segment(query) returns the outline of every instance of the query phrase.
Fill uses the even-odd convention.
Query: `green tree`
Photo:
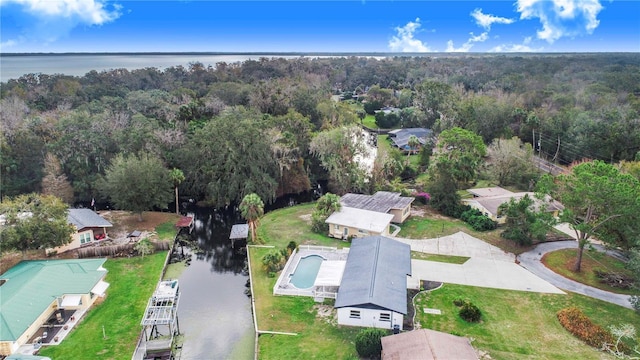
[[[76,229],[67,221],[68,205],[55,196],[31,193],[17,196],[13,198],[5,197],[0,204],[0,213],[4,218],[4,223],[0,224],[0,248],[5,249],[15,249],[24,252],[31,250],[53,248],[67,244],[72,240],[71,235]]]
[[[143,259],[145,255],[149,255],[152,254],[155,250],[155,248],[153,244],[148,238],[144,238],[136,243],[134,246],[134,248],[138,254],[140,254]]]
[[[387,331],[377,328],[368,328],[362,330],[356,334],[355,343],[356,350],[362,358],[373,359],[380,359],[382,350],[381,338],[387,335]]]
[[[417,150],[420,145],[420,143],[419,139],[415,135],[411,135],[408,140],[408,144],[409,148],[407,156],[407,164],[409,164],[409,161],[410,155],[414,154],[419,150]]]
[[[510,139],[494,139],[487,149],[487,153],[490,160],[488,163],[488,171],[491,177],[497,181],[498,185],[504,186],[507,185],[513,185],[526,186],[530,181],[538,176],[533,157],[533,150],[530,144],[523,144],[519,138],[514,137]]]
[[[264,213],[264,203],[256,193],[246,194],[239,206],[243,217],[247,220],[249,227],[251,231],[251,238],[254,243],[258,242],[256,231],[258,224],[259,219]]]
[[[456,127],[449,130],[443,131],[438,138],[438,153],[436,161],[439,165],[448,168],[450,174],[456,182],[462,183],[469,182],[476,180],[478,172],[486,154],[486,147],[481,137],[471,131]]]
[[[365,144],[361,139],[362,130],[356,126],[350,127],[342,127],[320,132],[312,141],[310,147],[311,153],[319,160],[322,167],[327,171],[330,182],[330,187],[335,192],[339,194],[343,194],[350,191],[356,191],[364,189],[367,176],[365,169],[357,160],[358,157],[365,157],[369,154]]]
[[[312,230],[317,233],[327,233],[328,229],[328,224],[325,223],[325,220],[334,212],[340,210],[341,206],[340,200],[340,196],[330,193],[326,193],[317,200],[316,206],[312,214]]]
[[[266,269],[270,276],[281,270],[284,262],[284,258],[281,252],[277,250],[272,250],[263,256],[262,261],[264,268]]]
[[[110,200],[116,208],[129,210],[138,214],[139,221],[143,221],[142,212],[156,207],[165,209],[173,197],[172,184],[169,171],[163,165],[158,158],[147,155],[135,156],[136,155],[125,156],[119,153],[107,168],[104,176],[99,185],[99,190],[104,197]]]
[[[570,173],[560,175],[555,178],[545,174],[538,183],[539,192],[548,194],[565,206],[560,216],[560,220],[569,224],[576,234],[580,246],[574,268],[575,272],[581,270],[581,262],[584,248],[593,237],[610,244],[617,244],[617,232],[622,225],[631,227],[629,231],[635,235],[627,240],[631,241],[640,234],[637,211],[640,207],[640,182],[631,175],[621,173],[615,166],[598,160],[590,162],[586,162],[573,166]]]
[[[531,245],[533,240],[542,241],[546,238],[547,233],[555,223],[553,215],[544,208],[544,205],[540,206],[536,206],[536,199],[530,197],[527,195],[518,200],[512,197],[508,203],[503,203],[499,208],[499,215],[507,217],[501,237],[514,241],[520,246]]]
[[[42,193],[45,195],[52,195],[56,196],[66,203],[71,204],[73,203],[74,197],[73,189],[65,174],[63,172],[59,160],[53,155],[49,153],[46,157],[45,166],[45,175],[42,181]]]
[[[174,186],[175,192],[175,199],[176,207],[175,205],[176,213],[177,214],[179,214],[179,197],[178,188],[179,186],[185,179],[184,173],[180,169],[174,168],[170,171],[169,176]]]

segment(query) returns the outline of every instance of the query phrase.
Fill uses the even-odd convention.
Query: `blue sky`
[[[331,52],[640,52],[640,0],[586,0],[402,1],[223,1],[33,0],[0,0],[0,52]]]

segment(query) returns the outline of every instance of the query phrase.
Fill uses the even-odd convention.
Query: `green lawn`
[[[105,279],[110,285],[106,297],[103,302],[90,310],[72,332],[64,340],[59,346],[46,347],[40,351],[40,355],[47,356],[53,359],[130,359],[134,351],[141,330],[140,321],[143,315],[148,299],[155,288],[166,257],[168,252],[164,251],[143,257],[108,259],[105,263],[105,268],[109,271]],[[103,339],[103,327],[107,337]]]
[[[440,262],[460,265],[465,263],[470,257],[458,256],[446,255],[434,254],[422,253],[424,252],[411,251],[411,257],[412,259],[432,261],[436,262]]]
[[[581,264],[581,272],[572,271],[577,257],[577,249],[566,249],[554,251],[546,254],[542,260],[544,264],[555,272],[575,281],[604,290],[624,294],[636,294],[631,290],[626,290],[609,286],[600,282],[593,271],[597,269],[605,271],[630,275],[623,262],[594,249],[592,250],[585,248]]]
[[[375,116],[373,115],[367,114],[363,120],[362,121],[363,124],[367,127],[371,129],[378,129],[378,126],[375,121]]]
[[[417,320],[423,327],[467,337],[473,339],[472,345],[476,348],[488,352],[492,359],[605,359],[612,358],[584,344],[574,337],[559,324],[555,314],[561,309],[570,306],[577,306],[596,323],[604,327],[629,323],[640,329],[640,317],[632,310],[583,296],[571,293],[562,295],[500,290],[447,284],[440,288],[429,293],[421,293],[416,297],[417,309]],[[482,322],[474,324],[467,323],[458,316],[459,308],[452,304],[455,298],[468,299],[482,310]],[[424,314],[424,307],[442,310],[442,315]]]

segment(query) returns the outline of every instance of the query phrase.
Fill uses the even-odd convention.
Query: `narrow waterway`
[[[248,276],[246,272],[246,254],[241,244],[234,249],[228,239],[232,224],[244,222],[234,211],[222,211],[209,208],[194,208],[188,210],[188,215],[195,217],[195,227],[191,236],[198,246],[191,257],[190,265],[179,275],[181,295],[178,313],[181,333],[184,335],[182,349],[177,358],[181,360],[236,359],[254,359],[254,335],[250,299],[245,293]]]

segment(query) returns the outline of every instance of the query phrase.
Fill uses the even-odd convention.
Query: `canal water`
[[[188,216],[194,216],[195,227],[190,238],[193,243],[192,250],[185,246],[184,251],[190,259],[189,264],[179,276],[181,295],[178,311],[179,326],[183,335],[182,350],[178,352],[177,360],[254,359],[254,329],[250,298],[246,294],[248,282],[248,274],[245,242],[237,243],[233,247],[229,238],[231,228],[234,224],[247,223],[235,208],[221,209],[188,206],[182,210]],[[265,207],[265,212],[314,200],[321,192],[320,186],[316,191],[308,192],[299,195],[282,197]],[[180,252],[182,248],[178,246],[175,251]]]

